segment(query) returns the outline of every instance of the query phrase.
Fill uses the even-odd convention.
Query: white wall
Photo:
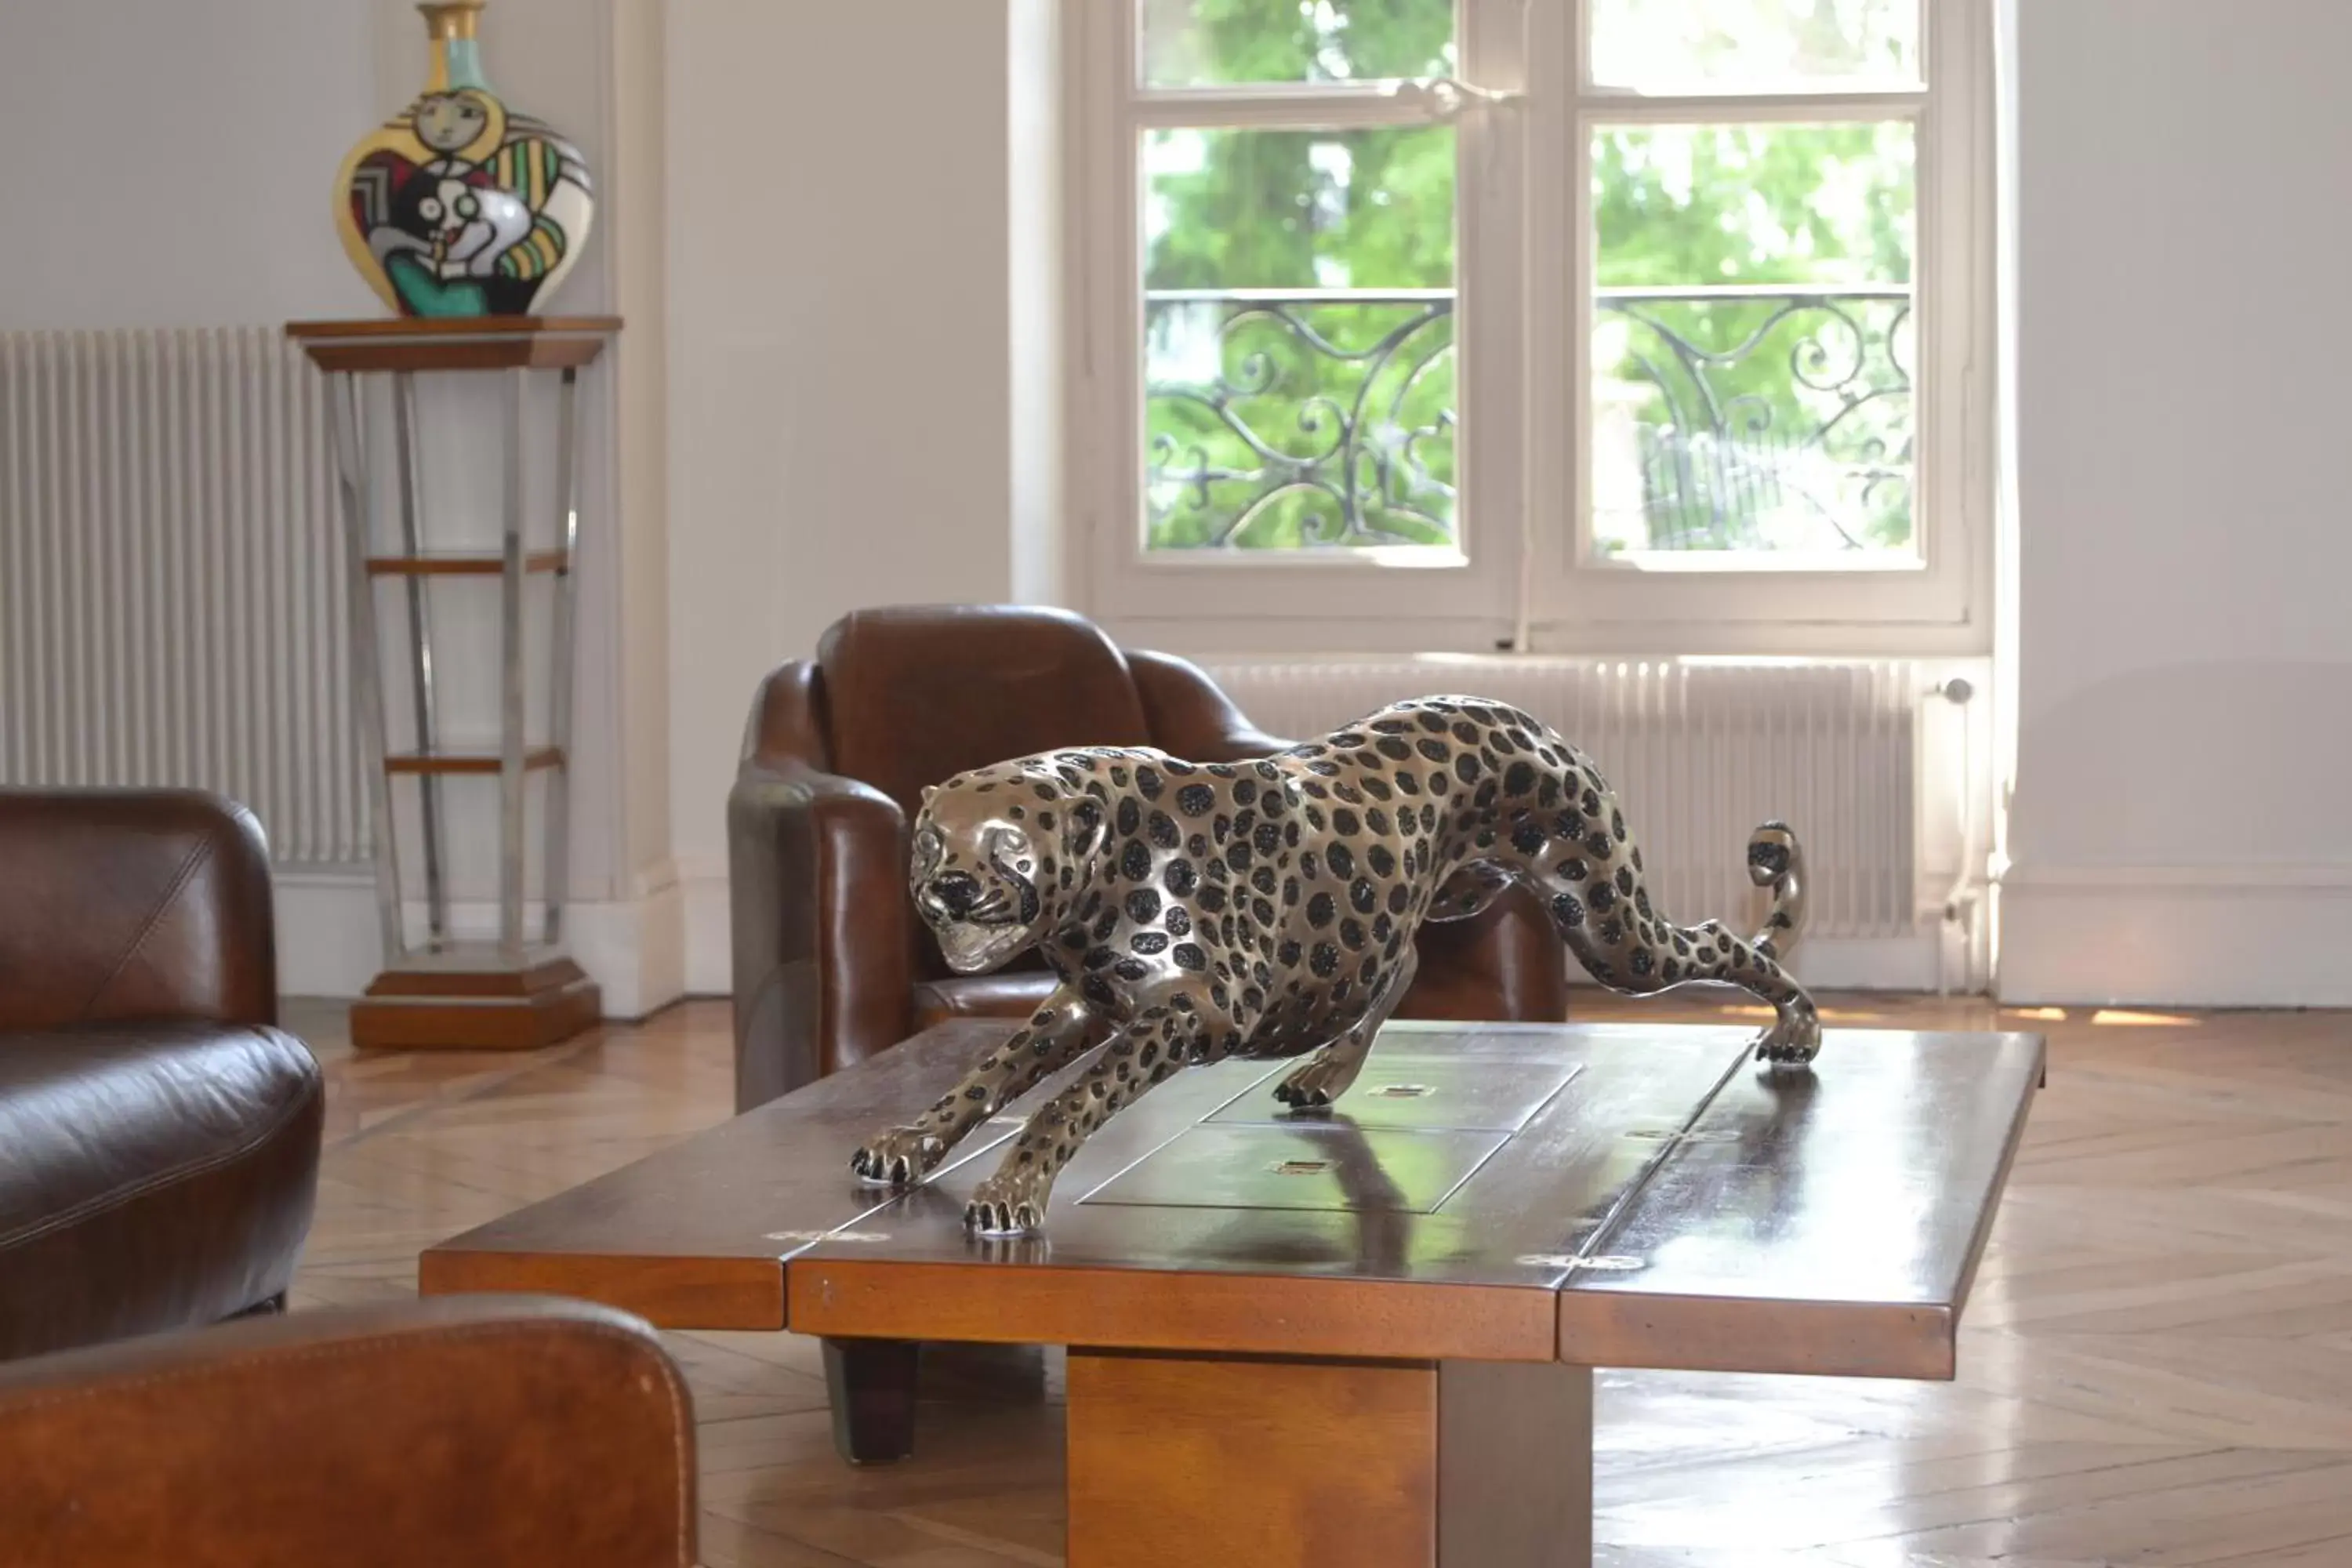
[[[376,118],[372,27],[365,0],[79,0],[61,4],[13,0],[0,8],[0,211],[8,214],[0,324],[33,329],[249,324],[380,310],[343,258],[331,226],[331,187],[342,151]]]
[[[617,847],[625,876],[618,892],[633,907],[641,938],[635,950],[640,1003],[649,1008],[682,993],[685,985],[682,895],[672,854],[669,790],[668,354],[666,0],[608,0],[613,11],[610,123],[613,129],[603,208],[613,275],[612,307],[627,321],[612,372],[614,401],[615,631],[604,677],[614,698],[614,731],[618,738],[615,780],[623,807]]]
[[[2352,123],[2342,77],[2352,50],[2352,7],[2336,0],[2072,0],[2019,6],[2018,289],[2019,725],[2011,871],[2002,894],[2002,994],[2020,1001],[2352,1005],[2352,531],[2343,464],[2352,315],[2331,290],[2352,245]]]
[[[1008,319],[1011,597],[1021,602],[1067,604],[1066,542],[1063,521],[1066,503],[1064,399],[1067,394],[1064,222],[1064,11],[1059,0],[1007,0]]]
[[[1003,0],[906,0],[895,5],[733,5],[673,0],[668,18],[670,689],[672,835],[688,889],[688,977],[697,992],[727,988],[724,805],[749,700],[759,678],[782,659],[812,652],[824,627],[849,608],[882,603],[1005,599],[1012,592],[1007,12]]]

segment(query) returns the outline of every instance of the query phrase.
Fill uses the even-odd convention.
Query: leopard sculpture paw
[[[1032,1166],[999,1171],[980,1184],[965,1211],[965,1228],[974,1235],[996,1237],[1028,1234],[1042,1228],[1050,1194],[1050,1180],[1042,1180]]]
[[[1297,1110],[1325,1110],[1349,1087],[1361,1067],[1360,1059],[1349,1059],[1327,1051],[1318,1051],[1276,1083],[1272,1092],[1277,1101]]]
[[[1811,1064],[1821,1049],[1821,1030],[1818,1016],[1809,999],[1795,1005],[1792,1016],[1784,1023],[1777,1023],[1759,1036],[1755,1047],[1755,1058],[1778,1067],[1797,1067]]]
[[[853,1172],[865,1184],[896,1186],[912,1185],[935,1167],[947,1152],[947,1143],[935,1134],[915,1127],[898,1127],[887,1130],[860,1145],[849,1163]]]

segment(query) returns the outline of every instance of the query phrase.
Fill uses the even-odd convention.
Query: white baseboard
[[[273,872],[279,989],[287,994],[342,999],[358,996],[383,966],[383,952],[372,870],[365,868],[278,868]]]
[[[602,991],[605,1016],[617,1019],[643,1018],[687,994],[683,890],[672,867],[641,878],[634,898],[625,900],[574,902],[567,906],[565,946]],[[280,990],[288,994],[337,998],[357,997],[383,965],[379,921],[372,869],[340,868],[279,868],[274,875]],[[463,935],[489,935],[496,928],[496,910],[490,904],[460,902],[450,909],[450,928]],[[421,904],[411,907],[412,928],[421,918]],[[527,907],[527,919],[535,924],[540,908]]]
[[[681,857],[677,864],[683,907],[684,984],[687,994],[698,996],[728,996],[732,989],[729,874],[725,859]]]
[[[2002,1002],[2023,1005],[2151,1005],[2174,1006],[2352,1007],[2352,866],[2212,866],[2171,867],[2013,866],[2002,879],[1999,893],[2000,959],[1997,991]]]
[[[673,866],[666,864],[641,879],[636,897],[625,902],[572,904],[566,911],[570,947],[573,957],[601,987],[606,1017],[635,1019],[646,1016],[686,995],[683,931],[683,897]]]

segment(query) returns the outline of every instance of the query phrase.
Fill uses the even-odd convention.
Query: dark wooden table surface
[[[668,1327],[792,1330],[847,1346],[966,1342],[1071,1345],[1071,1563],[1157,1563],[1138,1542],[1176,1529],[1188,1553],[1206,1550],[1188,1494],[1222,1488],[1215,1514],[1246,1533],[1210,1543],[1255,1563],[1580,1563],[1591,1366],[1949,1378],[1959,1314],[2043,1066],[2038,1037],[1832,1030],[1814,1072],[1771,1075],[1747,1058],[1745,1027],[1391,1024],[1335,1115],[1292,1117],[1269,1094],[1281,1062],[1232,1062],[1187,1071],[1113,1119],[1086,1144],[1058,1182],[1045,1234],[1013,1241],[968,1237],[961,1208],[1035,1095],[982,1130],[923,1187],[897,1196],[856,1184],[845,1161],[861,1136],[928,1106],[1009,1026],[968,1021],[939,1027],[865,1064],[424,1254],[424,1291],[550,1290],[607,1301]],[[1372,1489],[1393,1507],[1318,1508],[1318,1487],[1363,1484],[1320,1463],[1252,1461],[1228,1475],[1169,1433],[1271,1423],[1307,1451],[1377,1433],[1386,1468],[1428,1484]],[[1172,1477],[1135,1460],[1178,1440]],[[1229,1505],[1235,1486],[1264,1494],[1255,1518]],[[1559,1378],[1496,1364],[1557,1363]]]

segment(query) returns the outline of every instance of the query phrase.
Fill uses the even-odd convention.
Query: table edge
[[[588,1300],[638,1315],[656,1327],[667,1329],[780,1331],[786,1327],[785,1268],[782,1258],[502,1251],[443,1245],[419,1255],[418,1296],[482,1293],[551,1294]]]
[[[1566,1363],[1633,1369],[1948,1381],[1956,1377],[1957,1311],[1939,1302],[1856,1302],[1562,1290],[1559,1296],[1557,1359]]]
[[[786,1324],[793,1331],[829,1336],[1118,1347],[1123,1349],[1399,1360],[1551,1361],[1556,1344],[1556,1279],[1520,1286],[1367,1279],[1321,1275],[1261,1275],[1104,1266],[978,1268],[950,1261],[812,1257],[795,1258],[785,1269]]]

